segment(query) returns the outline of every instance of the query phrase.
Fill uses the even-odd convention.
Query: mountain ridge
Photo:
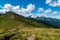
[[[7,14],[3,14],[0,16],[5,15],[9,21],[9,19],[13,19],[16,20],[17,18],[17,21],[21,21],[26,22],[27,25],[28,23],[32,25],[38,26],[40,27],[40,24],[41,23],[36,20],[32,18],[27,18],[17,14],[10,12],[5,13]],[[48,26],[46,24],[42,23],[41,24],[42,24],[46,26]],[[36,23],[32,23],[35,22],[36,22]],[[35,24],[37,23],[37,25]],[[1,16],[1,18],[2,18],[2,17]],[[15,18],[16,19],[14,19],[14,18]],[[41,26],[42,26],[43,25],[41,25]],[[38,25],[38,24],[39,24],[39,25]]]
[[[57,27],[60,27],[60,19],[52,18],[46,17],[48,18],[44,17],[39,17],[35,19],[38,20],[40,22],[50,25]]]
[[[0,40],[15,40],[16,38],[17,40],[27,40],[28,36],[31,40],[33,37],[31,39],[30,36],[35,35],[35,37],[34,37],[37,40],[43,39],[44,40],[43,38],[50,39],[50,36],[54,34],[54,36],[51,37],[55,37],[55,40],[57,36],[60,36],[58,35],[56,36],[56,34],[54,34],[54,33],[58,32],[58,34],[60,34],[59,31],[60,31],[60,29],[57,30],[56,28],[54,28],[54,26],[50,26],[50,25],[45,24],[41,22],[38,22],[37,20],[31,18],[27,18],[17,14],[15,14],[16,13],[8,12],[6,14],[3,14],[0,16]],[[48,35],[49,37],[48,38],[46,38],[46,35]],[[50,35],[50,31],[52,34]],[[43,35],[44,37],[42,37]],[[49,33],[47,34],[47,33]],[[48,32],[47,32],[48,31]],[[46,34],[46,35],[45,35]]]

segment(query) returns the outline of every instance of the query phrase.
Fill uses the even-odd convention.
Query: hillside
[[[38,17],[35,19],[39,21],[37,22],[40,22],[45,23],[45,24],[54,26],[60,28],[60,19],[47,17]]]
[[[60,30],[59,32],[60,29],[52,28],[55,26],[51,26],[40,22],[37,22],[36,20],[28,18],[22,17],[24,16],[18,15],[17,14],[10,12],[8,12],[5,14],[0,15],[0,40],[33,40],[31,39],[40,40],[59,40],[60,38]]]

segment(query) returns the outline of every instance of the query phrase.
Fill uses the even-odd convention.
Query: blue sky
[[[23,5],[25,7],[29,4],[31,3],[35,5],[37,9],[38,8],[42,7],[46,9],[48,8],[52,8],[52,10],[56,9],[55,10],[59,9],[59,7],[54,7],[54,8],[46,4],[45,5],[46,0],[1,0],[0,3],[0,5],[4,5],[8,3],[9,4],[15,5],[19,5],[22,6]]]
[[[35,15],[34,17],[37,15],[37,16],[44,16],[44,15],[48,17],[59,18],[60,17],[60,5],[59,4],[60,4],[60,1],[59,0],[2,0],[0,1],[0,6],[2,6],[0,8],[2,7],[2,10],[0,9],[0,13],[3,13],[3,11],[2,11],[4,9],[4,5],[9,4],[12,5],[16,7],[18,5],[19,7],[21,7],[20,9],[23,11],[23,10],[26,10],[27,9],[28,10],[29,9],[30,12],[26,12],[26,14],[25,15],[28,15],[30,13],[30,16],[32,14],[32,15]],[[27,8],[28,5],[32,5]],[[34,4],[35,8],[33,7]],[[23,6],[23,9],[22,9],[22,6]],[[31,9],[28,8],[31,7]],[[33,10],[32,8],[34,8]],[[23,15],[21,14],[21,15]],[[32,7],[31,6],[32,6]],[[6,8],[5,8],[6,9]],[[16,10],[15,10],[16,11]],[[24,11],[25,12],[25,11]],[[5,13],[5,12],[4,12]],[[28,13],[28,14],[27,13]],[[32,17],[33,17],[33,16]]]
[[[25,7],[29,4],[31,3],[35,5],[37,9],[38,8],[41,7],[48,8],[48,5],[45,6],[45,0],[1,0],[0,3],[0,5],[4,5],[8,3],[14,5],[18,5],[22,6],[23,5]],[[42,4],[42,5],[41,6],[41,4]]]

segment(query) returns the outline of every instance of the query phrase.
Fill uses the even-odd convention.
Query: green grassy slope
[[[59,32],[60,29],[57,29],[51,28],[51,26],[41,23],[40,23],[35,20],[26,18],[18,15],[11,12],[7,12],[6,14],[0,15],[0,40],[16,40],[14,39],[19,40],[33,40],[31,39],[40,40],[57,40],[58,39],[59,40],[60,36],[60,30]],[[53,27],[53,26],[52,25],[52,27]],[[50,28],[49,29],[49,27],[50,27]],[[51,32],[51,33],[50,34],[50,32]]]

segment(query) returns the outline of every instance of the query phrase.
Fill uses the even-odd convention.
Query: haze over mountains
[[[59,27],[60,27],[60,19],[47,17],[41,17],[43,16],[39,17],[37,16],[38,17],[32,19],[35,19],[39,22],[45,23],[45,24],[54,26]],[[31,18],[32,18],[32,17],[31,16]]]
[[[48,18],[44,17],[37,17],[37,19],[38,21],[46,24],[51,25],[58,27],[60,27],[60,19],[52,18],[46,17]]]

